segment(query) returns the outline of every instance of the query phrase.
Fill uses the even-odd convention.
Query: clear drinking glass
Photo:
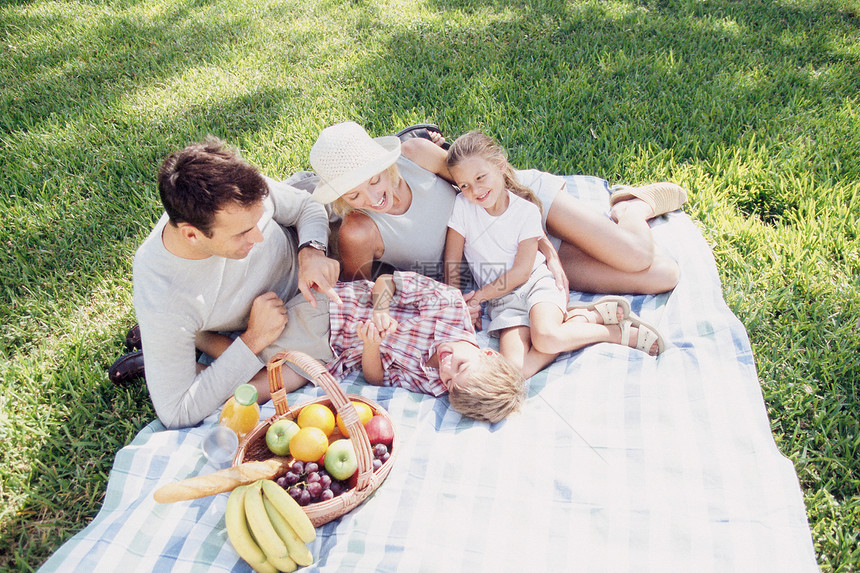
[[[230,464],[238,448],[239,442],[236,433],[228,427],[216,425],[205,437],[202,443],[202,447],[203,453],[207,460],[213,465],[220,468]]]

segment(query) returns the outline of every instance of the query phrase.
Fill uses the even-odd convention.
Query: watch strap
[[[297,253],[306,247],[310,247],[321,251],[325,254],[327,254],[327,246],[320,241],[315,240],[311,240],[302,243],[298,246]]]

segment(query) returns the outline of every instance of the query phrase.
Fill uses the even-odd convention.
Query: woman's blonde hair
[[[449,149],[446,162],[449,170],[456,167],[467,158],[477,156],[498,166],[502,173],[506,187],[511,192],[535,204],[543,215],[543,209],[541,201],[531,189],[521,184],[517,178],[513,168],[508,161],[507,151],[491,137],[479,131],[470,131],[456,139]]]
[[[330,204],[333,211],[342,217],[354,210],[344,198],[343,195]],[[391,182],[392,188],[395,188],[399,185],[401,178],[396,162],[384,170],[383,173],[387,172]]]
[[[461,414],[478,420],[492,423],[499,422],[520,409],[525,398],[526,390],[525,380],[518,368],[509,360],[496,352],[489,351],[481,355],[481,362],[474,368],[468,381],[461,385],[453,385],[449,387],[449,401],[452,408]]]

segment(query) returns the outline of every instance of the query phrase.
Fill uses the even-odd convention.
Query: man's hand
[[[278,338],[287,324],[286,310],[283,301],[273,292],[268,292],[259,296],[253,301],[246,331],[240,337],[254,354],[258,354]]]
[[[326,295],[337,304],[343,304],[333,287],[338,279],[340,266],[337,261],[329,258],[321,251],[311,247],[307,247],[298,252],[298,288],[308,302],[315,308],[318,304],[311,290],[314,289]]]
[[[463,295],[464,300],[467,304],[470,314],[471,321],[476,330],[480,330],[481,326],[481,303],[480,299],[476,298],[476,291],[472,291]]]

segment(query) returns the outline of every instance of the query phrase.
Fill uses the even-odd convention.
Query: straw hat
[[[313,194],[313,199],[324,204],[334,201],[347,192],[393,165],[401,154],[399,137],[388,136],[372,139],[363,127],[354,122],[344,122],[324,129],[311,149],[309,157],[312,168],[321,179]]]

